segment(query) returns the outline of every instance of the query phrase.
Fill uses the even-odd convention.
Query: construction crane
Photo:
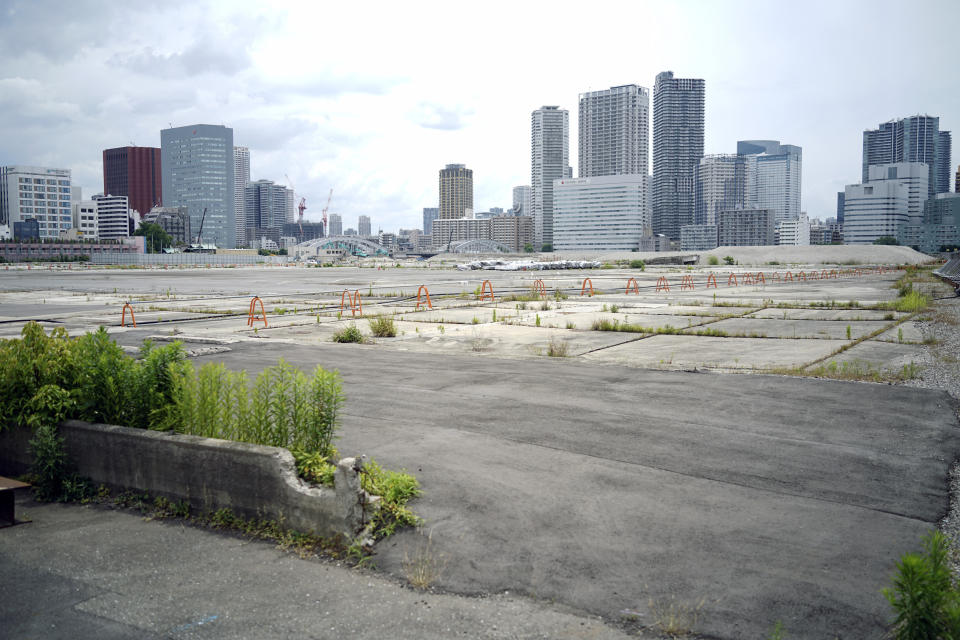
[[[331,188],[329,193],[327,202],[325,206],[322,211],[322,219],[324,227],[324,232],[327,237],[330,237],[329,229],[328,224],[328,211],[332,197],[333,192],[333,188]]]
[[[299,233],[299,243],[304,242],[304,235],[302,226],[303,216],[306,209],[306,202],[305,197],[301,197],[300,201],[297,207],[298,213],[297,221]],[[294,192],[293,197],[294,201],[296,198],[296,191],[292,181],[288,174],[284,174],[290,186],[291,190]]]
[[[202,250],[201,236],[206,213],[207,211],[207,207],[204,207],[197,236],[197,244]]]

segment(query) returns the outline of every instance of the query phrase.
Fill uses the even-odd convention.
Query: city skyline
[[[133,9],[72,3],[51,16],[39,5],[12,1],[0,29],[0,165],[68,167],[85,193],[97,193],[102,182],[102,150],[124,146],[160,146],[159,130],[196,123],[223,124],[235,130],[235,144],[251,148],[253,178],[281,181],[287,173],[308,202],[307,220],[317,220],[328,189],[335,188],[335,209],[349,219],[368,214],[384,229],[419,226],[423,207],[435,206],[436,169],[454,161],[475,169],[475,210],[509,206],[512,187],[529,182],[529,112],[548,103],[575,113],[579,94],[631,83],[652,90],[656,73],[670,69],[679,77],[703,78],[707,84],[704,154],[732,152],[737,140],[780,139],[804,149],[803,207],[812,218],[833,215],[836,193],[859,178],[863,132],[889,120],[920,114],[939,116],[941,130],[958,131],[958,89],[941,78],[958,49],[948,31],[960,15],[955,2],[925,2],[929,22],[898,26],[898,42],[907,55],[845,74],[838,61],[856,59],[871,48],[871,35],[886,29],[882,17],[894,3],[810,3],[798,8],[752,2],[613,5],[571,21],[566,11],[545,13],[515,6],[516,20],[505,22],[481,15],[476,26],[520,43],[504,52],[468,47],[454,59],[439,59],[434,52],[453,43],[419,36],[436,32],[434,23],[413,21],[399,6],[383,5],[384,21],[358,36],[331,29],[323,66],[308,64],[309,34],[319,19],[345,25],[363,19],[357,7],[307,8],[281,4],[268,10],[241,3],[199,6],[177,3]],[[585,52],[600,41],[597,33],[615,44],[596,56],[578,56],[539,75],[536,83],[502,74],[500,62],[528,60],[534,52],[583,35]],[[629,33],[630,16],[642,15],[654,23],[685,24],[684,39],[654,29],[642,43],[616,35]],[[732,36],[743,32],[778,33],[781,56],[762,56],[755,44]],[[190,26],[162,42],[146,36],[148,26],[170,23]],[[610,31],[598,28],[615,8],[622,14]],[[532,38],[522,26],[533,21],[544,23]],[[88,81],[92,77],[111,78],[109,88]],[[568,133],[574,141],[579,135],[575,116]],[[911,78],[896,91],[895,78]],[[377,52],[396,51],[386,60]]]

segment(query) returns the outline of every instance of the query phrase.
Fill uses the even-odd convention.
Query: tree
[[[160,225],[153,223],[142,223],[140,227],[134,232],[135,236],[146,236],[146,249],[148,253],[159,253],[164,246],[171,247],[174,243],[173,239]]]
[[[543,252],[552,252],[553,250],[552,243],[544,243],[541,248],[542,253]]]
[[[895,237],[891,236],[882,236],[873,241],[873,245],[899,245],[899,243]]]
[[[528,242],[524,244],[524,251],[527,253],[533,253],[534,249],[532,244]]]

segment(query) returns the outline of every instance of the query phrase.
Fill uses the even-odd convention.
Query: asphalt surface
[[[338,447],[343,455],[364,453],[389,466],[413,471],[426,492],[414,505],[450,564],[438,587],[460,594],[521,593],[615,620],[623,609],[646,611],[652,598],[704,603],[697,631],[718,638],[762,638],[779,619],[793,638],[866,638],[882,636],[890,612],[879,590],[888,585],[896,558],[917,545],[948,508],[947,469],[960,450],[960,435],[948,395],[937,391],[770,376],[736,376],[640,370],[559,360],[512,361],[387,351],[372,345],[286,345],[263,343],[232,345],[233,351],[209,357],[253,372],[282,358],[306,369],[318,364],[341,371],[348,400]],[[381,570],[400,577],[403,551],[416,534],[407,531],[381,545],[375,560]],[[133,343],[137,333],[127,333],[121,341]]]

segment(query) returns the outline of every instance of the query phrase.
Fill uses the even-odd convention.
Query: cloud
[[[235,142],[263,152],[274,151],[284,147],[299,137],[314,134],[318,128],[316,124],[303,118],[293,117],[259,117],[239,119],[228,124],[235,129]]]
[[[464,129],[467,125],[466,118],[474,113],[474,109],[459,107],[446,107],[439,104],[428,102],[421,102],[411,117],[415,123],[425,128],[450,131]]]
[[[229,48],[218,42],[204,40],[194,43],[183,51],[169,54],[158,53],[150,46],[135,52],[119,53],[110,58],[111,64],[148,76],[171,78],[209,74],[232,76],[248,68],[251,63],[250,56],[244,48]]]

